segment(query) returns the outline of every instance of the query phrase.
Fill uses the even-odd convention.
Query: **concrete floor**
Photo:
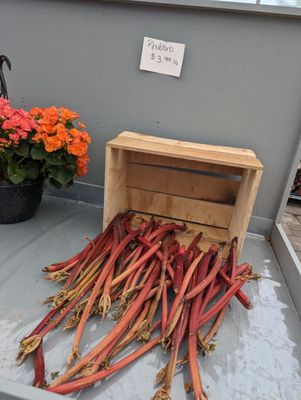
[[[282,219],[281,224],[287,235],[300,261],[301,261],[301,201],[295,200],[290,200],[283,215]]]
[[[300,340],[301,324],[270,244],[263,237],[248,235],[240,261],[248,261],[263,278],[247,284],[244,289],[253,302],[254,308],[248,312],[234,299],[216,338],[217,348],[211,355],[199,358],[204,386],[209,400],[301,400],[301,345]],[[0,400],[23,399],[30,390],[42,394],[26,398],[44,399],[44,392],[29,388],[33,380],[32,362],[30,358],[21,367],[17,367],[15,360],[19,340],[29,332],[49,309],[41,302],[48,296],[57,292],[61,285],[51,283],[42,279],[41,267],[53,262],[66,259],[83,247],[85,235],[92,237],[101,229],[102,210],[94,206],[49,197],[45,197],[38,213],[32,220],[14,225],[0,226],[0,379]],[[111,399],[138,400],[150,399],[154,391],[154,379],[157,371],[165,365],[168,359],[159,346],[151,352],[109,379],[70,397],[82,400],[107,400]],[[66,358],[71,348],[73,333],[64,331],[59,327],[44,340],[47,381],[51,382],[51,372],[64,370]],[[96,317],[89,320],[81,349],[84,354],[113,326],[111,320],[101,323]],[[174,378],[172,400],[192,399],[192,394],[186,394],[183,388],[184,382],[190,382],[186,366],[183,373],[179,369]],[[8,379],[25,384],[17,397],[7,397]],[[56,396],[52,399],[61,399]]]

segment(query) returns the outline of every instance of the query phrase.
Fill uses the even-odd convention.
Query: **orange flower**
[[[35,107],[31,109],[30,114],[34,117],[40,117],[42,115],[43,111],[43,109],[36,107]]]
[[[83,140],[87,143],[91,143],[91,139],[87,132],[83,131],[82,130],[81,135],[82,140]]]
[[[32,138],[32,139],[34,142],[38,142],[43,141],[43,134],[41,133],[36,133]]]
[[[61,107],[60,110],[60,114],[63,122],[67,121],[71,121],[75,120],[79,118],[79,114],[74,111],[64,107]]]
[[[81,131],[77,130],[79,129],[73,128],[71,129],[70,130],[70,134],[75,138],[80,138],[81,136]]]
[[[78,176],[82,176],[86,174],[87,172],[87,164],[89,160],[90,159],[86,156],[82,156],[84,157],[78,157],[76,161],[77,169],[76,173]]]
[[[77,141],[73,141],[72,143],[67,145],[67,149],[69,153],[75,156],[83,156],[87,153],[88,147],[86,143],[85,142]]]
[[[87,132],[79,130],[85,128],[84,124],[80,122],[78,123],[79,129],[71,127],[69,123],[79,118],[79,114],[64,107],[59,108],[54,107],[47,108],[33,108],[30,115],[34,116],[37,122],[36,133],[33,137],[33,141],[37,143],[42,142],[46,151],[50,153],[61,149],[76,157],[77,175],[85,175],[87,172],[87,164],[89,160],[87,152],[88,152],[88,144],[92,142]]]
[[[44,137],[45,150],[48,152],[53,152],[63,147],[63,142],[56,136],[47,136],[49,137]]]
[[[54,106],[51,107],[43,110],[42,117],[42,118],[39,122],[39,123],[44,124],[56,124],[58,120],[59,116],[58,113],[58,109]]]
[[[65,126],[61,123],[58,123],[55,128],[57,133],[57,137],[61,140],[66,143],[68,143],[72,140],[71,139],[68,134],[68,131]]]
[[[51,124],[44,124],[42,125],[41,126],[41,130],[42,130],[48,134],[52,134],[55,133],[55,126]]]

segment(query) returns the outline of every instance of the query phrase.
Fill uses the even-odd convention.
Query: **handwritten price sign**
[[[146,37],[144,37],[140,66],[140,69],[153,72],[169,75],[177,77],[180,77],[181,70],[184,56],[185,46],[184,44],[169,42],[157,39]]]

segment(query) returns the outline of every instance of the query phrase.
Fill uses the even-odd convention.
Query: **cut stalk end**
[[[152,400],[172,400],[170,395],[166,389],[164,388],[160,388],[154,395],[151,399]]]
[[[80,354],[79,349],[78,347],[74,347],[68,357],[67,362],[67,366],[69,367],[72,363],[75,357],[76,358],[79,360],[81,357],[81,352]]]
[[[111,307],[111,299],[109,295],[102,295],[99,301],[98,310],[98,312],[97,312],[100,316],[102,320],[104,319],[106,315],[109,311]]]
[[[164,367],[160,369],[156,376],[156,377],[155,381],[156,385],[162,384],[166,377],[167,373],[167,369],[168,368]]]
[[[81,370],[78,375],[82,378],[91,375],[93,364],[93,362],[88,362]]]
[[[69,276],[70,275],[68,272],[64,271],[57,271],[55,272],[51,272],[44,276],[43,279],[49,280],[54,282],[58,282],[66,280]]]
[[[139,331],[140,331],[139,335],[137,339],[139,341],[147,342],[150,340],[152,328],[150,323],[147,322],[147,320],[145,320],[140,324]]]
[[[76,314],[74,315],[68,320],[66,322],[63,329],[66,330],[71,329],[77,326],[80,320],[80,319],[79,315]]]
[[[53,306],[56,307],[60,306],[68,297],[69,295],[68,291],[64,289],[62,289],[55,297],[54,295],[53,302]]]
[[[185,382],[184,387],[186,393],[190,393],[192,390],[192,385],[190,383],[186,383]]]
[[[35,335],[28,338],[21,339],[19,351],[16,357],[17,362],[18,360],[18,365],[22,364],[22,363],[27,356],[29,354],[37,349],[41,342],[42,338],[42,337],[38,335]]]

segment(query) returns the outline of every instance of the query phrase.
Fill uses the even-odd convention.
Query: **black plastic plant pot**
[[[33,217],[40,205],[44,189],[44,180],[26,180],[20,184],[16,185],[7,181],[0,181],[0,224],[10,224],[24,221]]]

